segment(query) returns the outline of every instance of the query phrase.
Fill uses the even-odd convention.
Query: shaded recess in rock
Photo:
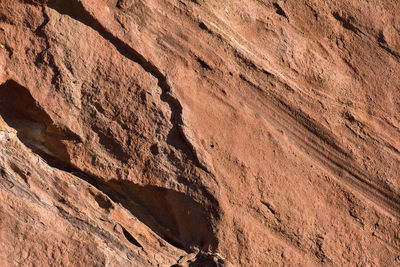
[[[128,241],[134,245],[139,247],[142,248],[144,247],[130,234],[130,233],[126,228],[121,225],[119,225],[121,228],[124,236]]]
[[[64,162],[68,162],[68,155],[64,143],[69,142],[77,143],[81,141],[80,137],[66,128],[62,129],[54,124],[50,117],[37,103],[30,93],[29,90],[12,80],[10,80],[0,86],[0,115],[6,123],[17,131],[18,138],[28,147],[41,156],[50,163],[55,160]],[[57,154],[57,160],[55,158]]]
[[[128,196],[130,199],[122,201],[117,199],[116,200],[122,203],[137,217],[144,222],[156,232],[163,236],[167,241],[175,246],[183,249],[187,249],[191,247],[208,248],[215,248],[217,243],[211,223],[211,219],[208,214],[212,214],[213,212],[206,211],[201,205],[183,193],[175,191],[170,189],[147,185],[143,186],[127,181],[112,180],[108,182],[108,187],[118,192],[118,196]]]
[[[208,212],[198,203],[184,194],[170,189],[147,185],[143,186],[135,184],[130,181],[111,180],[106,182],[97,177],[82,172],[70,165],[69,171],[74,175],[81,178],[95,187],[115,202],[119,203],[166,241],[176,247],[190,252],[194,247],[208,249],[210,248],[215,249],[217,245],[217,241],[215,237],[209,216],[213,212]],[[129,237],[124,233],[129,242]],[[71,172],[72,168],[76,171]]]
[[[114,205],[113,204],[107,196],[102,193],[96,193],[92,191],[89,192],[93,195],[93,196],[95,200],[99,206],[100,207],[104,209],[108,212],[112,209],[114,209]]]
[[[289,19],[287,15],[280,5],[277,3],[273,3],[274,8],[276,9],[276,13],[281,16],[282,16],[287,19]]]
[[[364,33],[354,25],[352,21],[354,19],[350,16],[345,16],[341,14],[338,12],[333,12],[332,14],[335,19],[346,29],[351,31],[357,34],[360,33]]]
[[[388,44],[382,31],[380,32],[379,33],[377,39],[379,46],[386,51],[396,58],[398,61],[400,58],[400,53],[397,52],[393,50],[388,47]]]

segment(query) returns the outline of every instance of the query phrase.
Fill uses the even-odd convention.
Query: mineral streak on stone
[[[0,266],[398,266],[400,262],[400,52],[400,1],[378,1],[346,0],[341,1],[293,0],[279,1],[151,0],[0,0]]]

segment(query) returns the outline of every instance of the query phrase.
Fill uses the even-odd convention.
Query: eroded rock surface
[[[393,266],[400,264],[400,22],[399,1],[328,1],[304,0],[300,1],[132,0],[1,0],[0,5],[0,219],[1,266]]]

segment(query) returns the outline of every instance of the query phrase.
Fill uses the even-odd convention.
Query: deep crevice
[[[198,57],[196,57],[196,61],[199,63],[202,68],[210,71],[214,70],[210,67],[210,65],[205,62],[205,61]]]
[[[282,16],[288,20],[289,20],[288,16],[287,15],[280,5],[277,3],[273,3],[273,5],[275,9],[277,14],[281,16]]]
[[[387,44],[379,43],[379,46],[394,57],[399,61],[400,59],[400,53],[397,52],[389,48]]]
[[[352,17],[346,17],[342,16],[339,12],[333,12],[332,14],[335,19],[346,29],[351,31],[357,34],[360,33],[364,34],[363,33],[363,32],[355,26],[352,22]]]
[[[198,24],[201,29],[206,31],[210,34],[214,34],[213,33],[207,26],[204,22],[199,22],[199,24]]]
[[[138,247],[143,248],[143,246],[129,233],[130,232],[126,230],[126,228],[121,225],[120,226],[121,228],[124,236],[129,242]]]

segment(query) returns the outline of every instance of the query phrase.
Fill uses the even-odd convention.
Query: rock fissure
[[[147,72],[157,79],[158,85],[162,91],[160,98],[169,105],[171,112],[171,122],[172,126],[167,139],[167,143],[186,154],[188,158],[194,162],[200,168],[208,172],[207,168],[203,165],[197,156],[196,150],[192,144],[190,144],[183,130],[183,109],[178,99],[174,95],[168,82],[167,77],[160,69],[124,41],[117,37],[105,27],[93,16],[86,9],[80,0],[72,0],[67,4],[63,2],[56,1],[48,4],[49,7],[57,11],[83,23],[97,32],[106,40],[110,42],[119,52],[119,53],[133,62],[138,64]]]
[[[35,61],[36,65],[45,64],[52,68],[53,72],[53,76],[51,82],[58,90],[59,88],[62,77],[61,72],[55,61],[55,60],[54,56],[50,52],[50,43],[44,29],[49,22],[51,20],[46,12],[45,6],[44,5],[41,7],[44,20],[42,24],[37,27],[34,32],[36,35],[43,39],[45,43],[45,47],[38,55]]]

